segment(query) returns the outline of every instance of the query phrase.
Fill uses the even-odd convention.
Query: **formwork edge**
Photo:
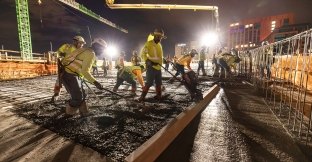
[[[199,113],[206,108],[206,107],[212,100],[216,95],[220,89],[219,85],[215,85],[208,90],[208,91],[204,93],[204,97],[202,101],[201,101],[195,105],[192,105],[187,108],[175,118],[173,119],[153,136],[134,151],[126,157],[124,161],[129,162],[136,162],[155,161],[157,158],[170,144],[183,130],[195,117]]]

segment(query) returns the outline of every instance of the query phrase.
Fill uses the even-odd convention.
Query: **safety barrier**
[[[289,38],[254,49],[240,53],[241,61],[239,65],[239,73],[246,76],[254,86],[258,88],[263,92],[266,102],[273,112],[277,114],[281,122],[283,122],[293,136],[305,141],[306,144],[311,143],[312,135],[311,118],[312,120],[312,65],[311,61],[312,57],[312,28]]]
[[[20,52],[16,51],[6,50],[0,50],[0,80],[6,80],[17,79],[30,78],[38,76],[56,74],[57,72],[56,63],[55,58],[51,52],[45,53],[46,54],[33,53],[33,59],[31,60],[25,60],[21,57]]]

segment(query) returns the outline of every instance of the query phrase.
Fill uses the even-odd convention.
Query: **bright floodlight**
[[[118,53],[116,46],[112,45],[108,45],[107,49],[106,50],[106,54],[110,56],[111,58],[117,55]]]
[[[212,32],[204,34],[203,33],[201,40],[201,42],[200,40],[202,46],[212,46],[216,44],[218,40],[218,35],[216,33]]]

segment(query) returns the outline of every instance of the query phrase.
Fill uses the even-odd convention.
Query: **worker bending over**
[[[187,67],[189,71],[193,71],[192,70],[190,66],[190,64],[193,58],[196,54],[198,54],[196,50],[194,49],[192,49],[190,53],[182,56],[178,59],[177,60],[175,64],[175,66],[177,70],[176,75],[175,73],[175,77],[172,78],[167,82],[171,83],[175,80],[177,76],[181,74],[183,76],[185,73],[184,66],[186,66]]]
[[[76,50],[70,54],[65,57],[62,61],[63,69],[63,73],[62,77],[63,83],[67,91],[71,97],[69,101],[66,105],[66,111],[65,111],[67,115],[75,115],[79,109],[79,111],[81,116],[87,116],[89,113],[89,111],[85,101],[86,96],[84,92],[82,87],[84,82],[86,81],[95,85],[98,89],[102,89],[102,86],[90,73],[91,68],[93,63],[96,58],[95,53],[102,52],[106,46],[106,42],[102,39],[96,39],[91,43],[91,47],[87,48],[83,48]],[[81,87],[79,86],[78,79],[82,80],[81,81]]]
[[[79,36],[75,36],[73,39],[73,43],[71,44],[67,44],[69,43],[64,44],[57,50],[56,55],[57,53],[58,75],[57,80],[56,80],[54,88],[54,94],[52,98],[52,100],[55,100],[58,95],[59,97],[62,85],[61,77],[59,71],[60,73],[61,60],[69,54],[78,49],[82,48],[85,43],[86,43],[83,37]]]
[[[138,81],[143,88],[144,86],[144,85],[142,73],[143,73],[145,69],[143,65],[139,65],[141,66],[124,66],[122,69],[118,70],[117,75],[117,80],[116,84],[113,89],[114,92],[117,92],[118,89],[121,84],[125,81],[132,85],[131,94],[131,95],[135,96],[136,94],[135,92],[137,88],[135,79],[136,77]]]

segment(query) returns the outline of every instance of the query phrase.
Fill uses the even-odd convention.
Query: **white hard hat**
[[[79,42],[82,42],[83,44],[87,44],[86,43],[83,37],[81,36],[76,36],[72,39]]]
[[[105,47],[107,47],[107,45],[106,41],[100,38],[95,38],[92,42],[91,44],[97,43],[102,46]]]

